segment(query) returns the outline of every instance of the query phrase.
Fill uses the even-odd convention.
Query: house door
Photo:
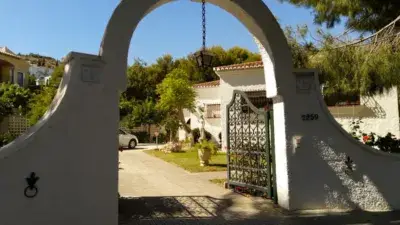
[[[228,148],[227,152],[228,172],[228,186],[231,188],[239,188],[249,193],[268,197],[277,201],[275,178],[274,160],[273,121],[272,101],[267,98],[263,106],[259,100],[254,104],[246,93],[239,91],[234,91],[233,97],[227,108],[227,132]]]
[[[18,72],[17,76],[18,74],[17,79],[18,85],[22,87],[24,83],[24,74],[22,72]]]

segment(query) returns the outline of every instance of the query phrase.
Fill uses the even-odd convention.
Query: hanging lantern
[[[202,50],[199,51],[194,54],[198,67],[204,70],[207,68],[212,67],[212,63],[214,56],[212,53],[206,50],[206,19],[205,0],[202,0],[202,35],[203,33],[202,39],[203,41]]]
[[[213,57],[214,59],[214,54],[205,50],[200,50],[202,51],[199,51],[194,54],[197,64],[199,68],[207,68],[212,67]]]

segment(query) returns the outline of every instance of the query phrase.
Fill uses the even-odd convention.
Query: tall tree
[[[289,46],[292,54],[292,60],[294,68],[310,68],[310,56],[317,53],[318,51],[317,47],[311,42],[306,39],[306,37],[309,32],[307,26],[299,26],[299,25],[295,28],[289,26],[285,27],[284,32]]]
[[[56,67],[50,78],[48,86],[43,86],[43,89],[32,97],[29,102],[29,112],[27,113],[27,117],[29,121],[30,125],[35,125],[48,109],[56,93],[61,81],[64,74],[64,66],[65,65],[61,64],[57,67]]]
[[[129,115],[128,115],[124,121],[126,126],[131,129],[135,127],[143,125],[147,126],[148,132],[149,136],[150,134],[149,141],[151,136],[150,131],[152,123],[153,124],[158,124],[160,123],[162,118],[161,113],[161,112],[156,109],[156,103],[152,100],[148,98],[144,101],[137,101],[135,105],[134,103],[132,106],[132,110]]]
[[[181,69],[175,69],[170,73],[168,74],[161,84],[157,85],[157,93],[159,94],[160,98],[157,104],[158,109],[162,111],[167,112],[169,117],[173,116],[179,119],[179,121],[187,133],[191,133],[191,130],[184,119],[183,109],[186,109],[190,111],[194,111],[195,107],[195,101],[196,93],[190,81],[189,81],[187,73]]]
[[[311,8],[314,12],[314,23],[321,24],[325,23],[328,28],[331,28],[340,23],[343,17],[346,19],[346,28],[353,29],[359,31],[368,31],[372,32],[378,30],[397,18],[400,14],[400,0],[329,0],[325,1],[317,0],[280,0],[278,1],[292,3],[297,6]]]

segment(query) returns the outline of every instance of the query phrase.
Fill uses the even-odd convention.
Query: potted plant
[[[200,161],[200,166],[205,166],[209,165],[209,162],[211,158],[212,154],[216,154],[217,152],[217,147],[214,142],[209,141],[205,140],[203,140],[201,141],[195,145],[195,149],[196,148],[198,152],[198,156]]]

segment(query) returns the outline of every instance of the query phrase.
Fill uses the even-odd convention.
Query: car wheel
[[[129,147],[130,149],[134,149],[135,148],[137,144],[135,139],[131,139],[133,140],[130,140],[128,148]]]

